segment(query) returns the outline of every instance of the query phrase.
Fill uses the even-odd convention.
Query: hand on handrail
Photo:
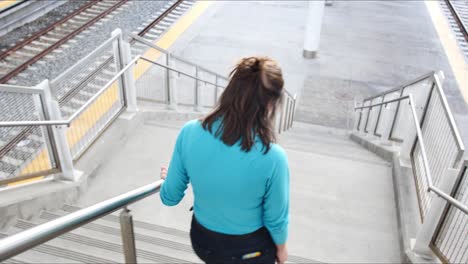
[[[166,166],[161,166],[160,174],[160,178],[164,180],[166,179],[167,175],[167,171],[168,171]]]

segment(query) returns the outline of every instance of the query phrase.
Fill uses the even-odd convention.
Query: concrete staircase
[[[124,259],[120,232],[119,215],[112,214],[52,240],[14,257],[3,263],[122,263]],[[143,263],[199,263],[200,261],[192,250],[188,232],[141,221],[134,221],[135,234],[138,262]],[[0,238],[25,230],[80,209],[78,206],[66,205],[62,209],[51,212],[44,211],[35,219],[30,221],[20,220],[6,232],[0,233]],[[317,263],[312,260],[294,256],[290,256],[290,263]]]

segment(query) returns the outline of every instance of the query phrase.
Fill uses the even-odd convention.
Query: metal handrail
[[[421,150],[424,169],[426,170],[425,176],[428,186],[427,190],[431,191],[452,205],[456,207],[462,211],[466,214],[468,214],[468,207],[462,203],[451,196],[447,194],[438,188],[433,184],[431,173],[427,157],[425,145],[420,126],[419,118],[418,118],[413,98],[411,94],[397,98],[367,106],[355,107],[355,110],[358,110],[366,108],[372,108],[377,106],[384,105],[391,103],[398,102],[408,99],[412,114],[412,119],[416,128],[417,138]]]
[[[187,60],[187,59],[181,57],[171,53],[168,51],[143,38],[140,36],[127,32],[123,32],[123,34],[128,36],[146,45],[159,51],[160,52],[170,56],[172,58],[174,58],[186,64],[196,67],[200,70],[204,72],[212,74],[218,76],[218,78],[221,78],[225,80],[229,80],[225,76],[215,72],[197,64]]]
[[[186,76],[195,80],[198,81],[218,87],[223,88],[227,88],[224,86],[222,86],[218,84],[213,83],[209,81],[204,80],[192,75],[192,74],[181,71],[170,66],[165,65],[152,60],[148,59],[144,57],[140,57],[140,59],[159,66],[182,75]]]
[[[149,59],[144,57],[140,57],[140,59],[154,64],[169,70],[188,77],[198,81],[218,87],[223,88],[227,88],[224,86],[222,86],[209,81],[204,80],[192,75],[192,74],[181,71],[170,66],[165,65]],[[293,100],[296,100],[297,94],[296,94],[293,96],[288,90],[284,89],[285,93]]]
[[[13,235],[0,240],[0,261],[5,260],[66,233],[98,219],[119,209],[124,208],[129,205],[145,198],[151,195],[158,193],[164,180],[158,181],[141,187],[115,197],[96,204],[51,221]]]
[[[362,101],[368,101],[379,97],[382,96],[393,93],[405,88],[430,77],[435,75],[436,73],[435,71],[431,71],[431,72],[425,74],[404,84],[390,90],[387,90],[385,91],[372,96],[365,99]]]
[[[124,67],[112,78],[94,95],[72,115],[68,119],[64,120],[56,120],[34,121],[12,121],[0,122],[0,127],[8,127],[31,126],[70,126],[73,121],[82,113],[108,89],[117,79],[121,77],[122,74],[135,64],[139,60],[141,56],[137,56],[127,65]]]

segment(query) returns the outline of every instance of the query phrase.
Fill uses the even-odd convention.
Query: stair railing
[[[132,216],[128,207],[129,205],[159,192],[159,191],[164,180],[160,180],[155,182],[141,187],[104,201],[69,214],[0,240],[0,263],[12,257],[57,237],[103,217],[122,208],[120,215],[120,221],[123,247],[125,258],[125,263],[137,263],[133,222]]]
[[[466,190],[468,186],[467,160],[463,161],[464,145],[462,141],[442,88],[443,73],[431,72],[407,84],[375,96],[364,99],[360,106],[355,107],[356,121],[355,129],[366,136],[371,140],[379,140],[388,145],[400,144],[400,158],[404,164],[408,159],[412,166],[422,225],[416,237],[412,248],[415,253],[424,257],[431,257],[431,249],[443,260],[449,262],[466,262],[468,256],[462,259],[464,254],[468,249],[468,245],[458,238],[468,231],[467,227],[468,219],[468,194]],[[404,100],[409,100],[409,108],[405,107]],[[457,221],[453,221],[453,215],[457,215]]]
[[[128,73],[133,65],[138,61],[139,56],[129,62],[118,72],[90,98],[73,113],[67,119],[63,118],[61,108],[58,102],[53,96],[50,87],[49,81],[45,80],[35,87],[19,87],[0,85],[0,92],[9,92],[15,94],[33,95],[39,97],[35,101],[36,111],[39,112],[40,120],[16,121],[0,121],[0,129],[7,130],[12,130],[17,127],[23,127],[35,129],[42,129],[46,148],[38,148],[29,161],[23,161],[24,164],[18,165],[18,169],[25,167],[24,170],[28,171],[28,167],[34,168],[33,172],[0,179],[0,185],[10,184],[11,183],[47,175],[54,173],[60,173],[60,179],[65,180],[76,181],[75,172],[73,167],[74,161],[71,144],[79,143],[79,139],[85,136],[83,127],[90,126],[93,122],[97,122],[95,115],[104,114],[107,106],[106,102],[114,101],[123,102],[120,106],[121,110],[116,113],[114,117],[118,115],[125,108],[126,104],[125,91],[126,87],[121,87],[124,91],[119,91],[119,84],[124,75]],[[52,168],[48,170],[41,170],[45,163],[51,164]],[[13,142],[13,144],[19,145],[21,142]]]

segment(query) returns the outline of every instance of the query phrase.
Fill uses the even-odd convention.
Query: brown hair
[[[221,96],[218,104],[214,111],[207,116],[202,121],[202,127],[212,133],[213,123],[220,118],[222,118],[222,122],[215,133],[215,136],[220,136],[222,141],[226,144],[232,146],[241,139],[241,150],[248,152],[251,150],[255,142],[255,137],[258,135],[265,149],[265,154],[269,151],[271,143],[275,142],[275,135],[272,125],[277,105],[281,101],[284,82],[281,69],[275,61],[267,57],[250,57],[242,59],[230,73],[230,80],[226,88]]]

